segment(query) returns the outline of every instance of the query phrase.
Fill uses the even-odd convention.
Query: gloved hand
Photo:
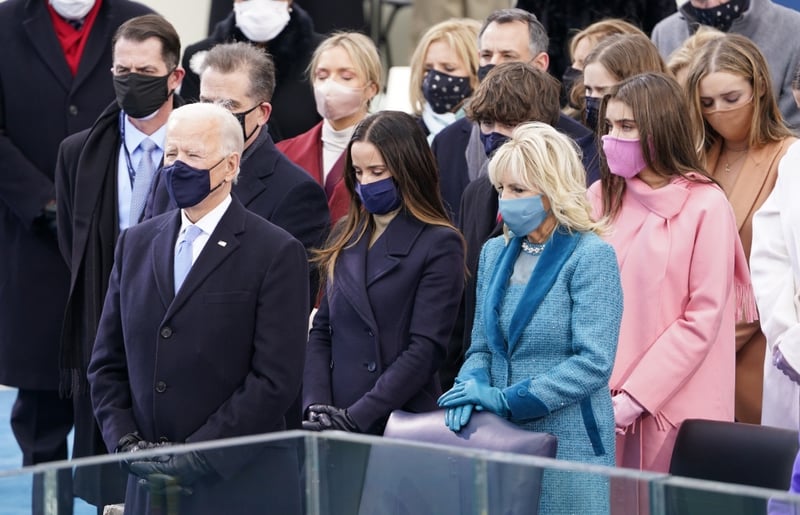
[[[612,396],[612,402],[614,411],[616,431],[617,434],[625,434],[628,427],[634,423],[644,412],[644,408],[629,395],[624,392]]]
[[[800,384],[800,374],[789,362],[779,348],[776,347],[773,356],[773,363],[778,369],[791,380],[797,384]]]
[[[132,432],[121,437],[115,450],[116,453],[131,453],[156,448],[170,444],[169,442],[157,444],[143,440],[140,436],[138,432]],[[120,461],[120,465],[126,472],[131,473],[130,468],[131,459],[124,459]]]
[[[334,406],[321,404],[315,404],[308,407],[309,424],[303,423],[304,429],[317,430],[339,430],[349,432],[360,433],[361,431],[352,419],[346,409],[341,409]]]
[[[305,419],[302,423],[302,428],[306,430],[315,431],[321,431],[333,428],[330,416],[325,412],[315,411],[320,406],[325,406],[318,404],[309,406],[306,411],[306,415]]]
[[[445,424],[452,432],[458,432],[468,424],[475,406],[471,404],[466,404],[450,408],[445,410]]]
[[[206,459],[197,450],[178,454],[160,455],[133,461],[129,464],[130,472],[148,481],[148,488],[161,488],[165,485],[176,484],[184,487],[191,486],[200,479],[214,473],[213,469]]]
[[[475,410],[486,410],[504,418],[508,418],[510,411],[504,392],[498,388],[490,386],[486,384],[477,382],[475,379],[469,379],[463,382],[456,383],[453,388],[441,396],[438,401],[439,406],[447,408],[469,404],[476,405]]]

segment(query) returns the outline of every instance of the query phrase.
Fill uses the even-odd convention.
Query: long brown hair
[[[695,149],[704,156],[707,150],[721,137],[705,119],[700,101],[699,87],[702,79],[715,72],[724,72],[743,77],[753,88],[754,113],[750,128],[749,145],[757,148],[771,142],[777,142],[794,135],[785,123],[773,92],[771,76],[767,61],[756,45],[746,37],[736,34],[726,34],[705,44],[700,50],[690,67],[686,86],[690,103],[689,108],[690,120],[695,131]]]
[[[350,197],[348,214],[339,221],[325,247],[315,253],[314,261],[318,263],[323,280],[332,281],[335,264],[342,250],[356,244],[374,224],[372,215],[365,210],[355,188],[356,181],[351,154],[352,145],[356,142],[369,142],[378,149],[395,183],[401,198],[401,210],[425,224],[447,227],[458,232],[448,219],[439,190],[439,176],[435,160],[425,136],[418,124],[410,115],[397,111],[381,111],[365,118],[356,127],[347,148],[343,180]]]
[[[630,107],[638,129],[642,153],[647,166],[655,173],[667,179],[679,175],[693,181],[699,180],[687,175],[693,173],[703,176],[699,181],[716,182],[705,174],[701,161],[694,148],[691,132],[686,127],[687,102],[683,90],[674,78],[664,73],[649,72],[633,76],[616,85],[601,103],[600,120],[604,123],[608,102],[614,99]],[[605,153],[600,145],[603,210],[604,215],[612,219],[619,213],[626,185],[625,179],[610,173]],[[604,125],[600,132],[604,134],[608,133],[608,128]]]

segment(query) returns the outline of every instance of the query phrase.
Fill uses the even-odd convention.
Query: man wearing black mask
[[[711,26],[721,31],[740,34],[752,40],[765,56],[771,70],[774,92],[777,96],[780,109],[788,124],[796,131],[800,128],[800,112],[795,104],[791,85],[800,55],[800,39],[795,36],[800,23],[800,13],[769,0],[691,0],[681,4],[677,12],[664,19],[654,27],[651,38],[665,59],[702,25]]]
[[[130,20],[119,27],[112,41],[112,73],[116,101],[106,108],[91,128],[69,137],[62,142],[57,159],[56,172],[57,219],[59,248],[70,270],[71,278],[61,344],[62,388],[72,393],[75,410],[75,432],[74,457],[92,456],[106,452],[93,416],[86,381],[86,372],[113,262],[113,248],[120,231],[141,221],[153,178],[162,161],[166,121],[173,109],[183,103],[175,93],[185,73],[179,65],[180,49],[179,36],[171,24],[159,15],[145,15]],[[76,487],[85,490],[83,498],[99,506],[121,501],[125,479],[116,466],[95,468],[75,477]]]

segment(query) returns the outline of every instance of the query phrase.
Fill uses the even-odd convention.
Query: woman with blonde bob
[[[418,117],[429,142],[445,127],[464,116],[463,108],[465,101],[477,87],[478,81],[479,54],[477,42],[480,25],[478,21],[470,19],[451,19],[432,26],[421,38],[411,58],[410,98],[414,116]]]
[[[477,283],[477,304],[471,344],[454,386],[438,400],[445,409],[445,424],[456,433],[468,425],[473,410],[487,410],[532,431],[552,433],[558,437],[558,459],[613,466],[615,458],[614,415],[608,388],[622,313],[622,296],[615,251],[598,236],[606,226],[593,220],[586,196],[585,172],[573,141],[549,125],[535,122],[520,125],[497,151],[489,165],[489,175],[500,196],[499,209],[507,233],[487,241],[481,253]],[[539,513],[608,513],[608,482],[599,476],[592,477],[547,471],[542,491]]]
[[[309,71],[318,112],[323,120],[308,131],[293,138],[278,142],[276,146],[291,160],[304,169],[325,188],[333,223],[346,214],[350,200],[342,179],[344,173],[345,151],[357,124],[367,116],[371,101],[382,88],[382,68],[377,48],[371,39],[357,32],[339,32],[330,36],[317,47],[310,62]]]

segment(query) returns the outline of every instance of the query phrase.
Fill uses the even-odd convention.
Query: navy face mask
[[[459,77],[439,72],[432,69],[426,72],[422,85],[423,96],[435,113],[442,114],[454,111],[472,92],[468,77]]]
[[[489,157],[501,146],[511,138],[500,133],[494,132],[487,134],[480,132],[480,138],[485,150],[487,157]]]
[[[599,97],[593,97],[585,96],[585,123],[592,131],[596,131],[598,123],[600,104],[602,99]]]
[[[356,182],[355,189],[362,203],[367,211],[376,215],[383,215],[395,210],[401,206],[401,199],[399,193],[392,177],[384,179],[367,184],[363,184]]]
[[[732,25],[733,21],[739,18],[749,6],[749,0],[731,0],[716,7],[710,8],[699,8],[693,7],[695,17],[700,24],[710,26],[724,32],[728,32]]]
[[[163,167],[162,172],[165,176],[166,186],[169,195],[173,202],[180,208],[188,208],[197,205],[211,193],[220,187],[225,181],[221,182],[211,190],[210,183],[210,171],[223,162],[225,157],[208,169],[199,169],[191,166],[182,161],[177,160],[171,165]]]
[[[488,65],[479,66],[477,73],[477,74],[479,81],[483,81],[483,80],[486,76],[495,66],[494,64],[486,64]]]

